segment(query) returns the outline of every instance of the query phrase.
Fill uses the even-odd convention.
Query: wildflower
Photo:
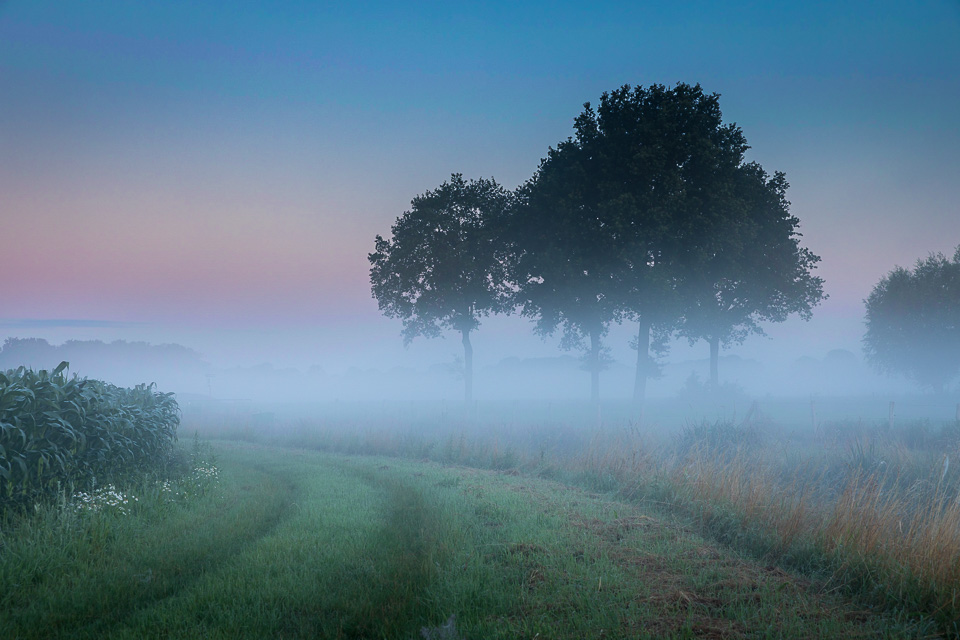
[[[109,512],[127,515],[132,504],[140,501],[136,496],[124,494],[113,485],[109,485],[89,492],[76,492],[72,497],[75,509],[79,512]]]

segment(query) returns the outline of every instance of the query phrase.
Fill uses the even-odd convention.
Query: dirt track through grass
[[[456,638],[615,638],[914,637],[917,632],[824,593],[822,587],[710,545],[678,523],[622,503],[550,482],[521,476],[390,459],[357,458],[222,442],[216,446],[222,473],[222,493],[166,512],[110,521],[108,534],[95,541],[91,529],[59,532],[63,542],[53,557],[11,535],[0,552],[0,636],[7,638],[94,637],[137,638],[421,638],[455,615]]]

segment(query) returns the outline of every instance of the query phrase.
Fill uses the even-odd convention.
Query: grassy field
[[[176,488],[140,487],[138,499],[125,506],[80,511],[67,497],[4,529],[0,544],[0,638],[434,638],[443,640],[501,638],[638,638],[923,637],[930,629],[912,621],[903,622],[843,598],[829,582],[792,575],[772,565],[747,559],[701,538],[685,520],[538,477],[394,458],[356,457],[224,441],[214,445],[217,471],[203,482]]]
[[[189,429],[198,429],[209,438],[228,438],[349,454],[382,455],[499,470],[510,470],[608,494],[630,503],[665,512],[714,543],[769,564],[830,582],[831,588],[946,637],[960,638],[960,443],[960,421],[923,419],[871,422],[849,419],[804,424],[778,423],[754,405],[742,418],[662,424],[606,414],[603,424],[593,427],[573,403],[568,414],[506,411],[496,420],[421,407],[417,412],[397,406],[390,412],[345,407],[269,421],[208,413],[188,420]]]

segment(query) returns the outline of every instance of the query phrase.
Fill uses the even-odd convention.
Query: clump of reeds
[[[931,489],[919,483],[905,489],[885,481],[881,473],[853,475],[832,507],[832,511],[818,532],[820,541],[826,550],[846,560],[854,570],[879,573],[889,598],[901,604],[931,610],[938,619],[960,620],[960,504],[956,493],[941,482]]]
[[[582,453],[566,461],[564,465],[574,476],[576,480],[592,489],[599,491],[629,493],[645,483],[656,467],[655,458],[651,448],[641,435],[633,430],[618,429],[607,431],[596,431]]]

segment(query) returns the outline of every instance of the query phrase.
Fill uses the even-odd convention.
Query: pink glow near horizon
[[[788,3],[763,11],[703,5],[694,17],[676,4],[653,9],[600,6],[586,22],[579,7],[550,6],[556,21],[543,23],[539,8],[525,3],[478,8],[470,33],[463,33],[455,10],[409,9],[379,20],[348,4],[332,13],[316,4],[299,15],[204,12],[187,5],[74,5],[61,7],[13,2],[0,15],[0,86],[7,88],[0,103],[0,252],[6,272],[0,283],[0,320],[77,318],[183,327],[183,334],[139,331],[138,339],[173,340],[193,329],[207,333],[299,327],[325,333],[322,344],[351,356],[364,348],[410,358],[419,353],[450,355],[449,343],[421,341],[404,352],[397,321],[383,320],[369,294],[367,254],[417,194],[435,188],[453,172],[494,178],[511,189],[530,177],[547,148],[566,138],[583,103],[621,84],[701,82],[706,90],[720,92],[725,121],[739,123],[752,146],[747,158],[787,174],[792,211],[801,219],[802,243],[823,258],[819,270],[830,296],[809,322],[770,328],[774,341],[749,341],[742,352],[858,349],[864,299],[881,276],[935,251],[951,253],[960,241],[957,104],[960,99],[957,16],[939,6],[890,3],[881,11],[865,5],[818,11]],[[519,355],[557,350],[533,337],[528,322],[512,318],[485,324],[522,345]],[[692,43],[683,36],[691,24],[710,36]],[[631,358],[624,329],[618,358]],[[0,329],[0,335],[30,335],[31,329]],[[584,46],[571,50],[568,35],[577,34]]]
[[[48,318],[78,317],[144,321],[200,321],[214,324],[239,319],[259,325],[377,312],[369,296],[366,255],[371,250],[374,233],[389,234],[390,215],[384,216],[379,229],[359,218],[325,211],[322,203],[307,203],[306,193],[264,195],[244,201],[243,193],[219,193],[215,188],[155,193],[145,199],[135,185],[115,184],[107,191],[108,177],[100,176],[89,184],[47,191],[42,184],[18,184],[10,199],[20,214],[6,221],[0,247],[9,263],[30,267],[4,286],[4,298],[19,317]],[[936,229],[910,225],[909,220],[879,221],[872,232],[857,233],[857,222],[870,213],[846,210],[842,218],[829,209],[840,207],[835,185],[827,183],[818,191],[807,191],[794,196],[794,212],[802,217],[803,242],[824,258],[819,269],[831,297],[814,316],[848,317],[862,314],[862,300],[876,281],[896,264],[907,266],[933,249],[952,253],[951,240]],[[899,234],[899,252],[876,251],[882,235]],[[405,208],[406,200],[395,205],[397,216]]]

